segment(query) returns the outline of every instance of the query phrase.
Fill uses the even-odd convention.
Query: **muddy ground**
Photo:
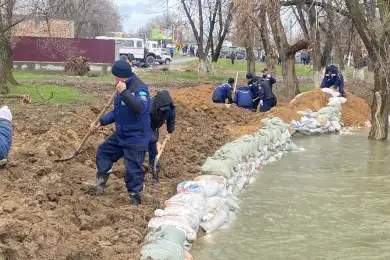
[[[175,193],[177,184],[182,180],[191,179],[198,174],[200,167],[207,156],[211,156],[219,147],[241,134],[258,129],[260,119],[264,116],[237,108],[228,109],[210,103],[211,85],[172,91],[177,108],[176,130],[167,146],[161,159],[162,168],[160,185],[152,187],[150,174],[146,174],[146,189],[143,195],[143,205],[137,208],[129,206],[129,199],[123,181],[123,163],[119,162],[115,167],[109,181],[109,186],[104,196],[96,197],[87,194],[83,182],[95,180],[95,153],[99,144],[112,133],[112,127],[105,127],[91,137],[80,155],[72,161],[61,163],[54,163],[55,159],[74,149],[87,131],[89,126],[109,98],[112,89],[105,87],[94,88],[94,92],[100,92],[99,101],[95,101],[90,104],[68,105],[37,104],[29,105],[9,104],[14,114],[14,130],[13,145],[8,166],[0,172],[2,179],[0,183],[0,259],[20,260],[29,259],[83,260],[138,259],[144,237],[147,233],[147,225],[155,209],[160,208],[165,200]],[[162,138],[165,133],[165,128],[161,133]],[[322,105],[324,97],[320,97]]]

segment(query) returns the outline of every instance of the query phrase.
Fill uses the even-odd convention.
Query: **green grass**
[[[53,92],[53,97],[49,101],[50,103],[61,104],[67,104],[87,100],[93,97],[91,94],[85,94],[80,92],[76,89],[68,87],[59,86],[53,85],[48,85],[31,84],[27,85],[22,85],[15,87],[11,88],[11,94],[29,94],[31,98],[31,103],[42,103],[46,100],[50,98]],[[37,89],[40,94],[44,100],[42,100],[37,92]]]
[[[311,91],[309,90],[313,89],[313,87],[307,86],[303,86],[299,87],[299,88],[302,93],[304,92]]]
[[[51,79],[55,79],[59,77],[63,77],[63,76],[58,74],[46,72],[29,72],[17,70],[15,70],[14,69],[13,74],[16,80],[40,80]]]

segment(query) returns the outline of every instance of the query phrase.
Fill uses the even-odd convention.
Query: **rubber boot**
[[[109,173],[105,174],[96,173],[96,182],[90,185],[89,186],[89,191],[91,194],[92,195],[98,196],[103,195],[105,190],[109,175]]]
[[[131,205],[135,206],[139,206],[141,203],[141,197],[139,193],[137,194],[130,194],[130,201]]]
[[[159,180],[157,172],[156,174],[152,173],[151,176],[152,174],[152,181],[153,185],[155,185],[159,183]]]

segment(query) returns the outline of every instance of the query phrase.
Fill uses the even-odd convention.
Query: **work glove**
[[[261,101],[259,102],[262,107],[263,105],[263,100],[259,100]]]
[[[269,74],[267,74],[267,78],[271,78],[271,75]]]
[[[7,107],[9,106],[4,106],[0,108],[0,119],[6,120],[10,122],[12,122],[12,114],[9,108]]]

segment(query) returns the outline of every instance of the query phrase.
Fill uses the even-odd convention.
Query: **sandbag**
[[[217,229],[221,226],[229,221],[229,206],[225,205],[215,214],[215,215],[213,218],[207,221],[201,222],[200,226],[206,233],[210,233]]]
[[[203,193],[192,193],[188,192],[190,193],[179,193],[175,195],[168,200],[164,202],[165,207],[164,211],[168,208],[170,208],[174,210],[177,209],[187,208],[187,209],[192,211],[192,212],[200,217],[204,214],[206,200]]]
[[[184,248],[181,246],[167,240],[160,240],[154,243],[144,245],[141,250],[140,255],[141,253],[140,260],[151,260],[149,259],[158,260],[183,260],[184,258]]]
[[[178,193],[185,192],[202,192],[204,193],[206,197],[211,197],[216,195],[225,196],[226,190],[226,179],[221,176],[217,176],[217,178],[215,179],[204,180],[194,181],[185,181],[180,183],[177,187],[177,191]]]
[[[201,169],[202,174],[217,175],[221,175],[227,178],[229,178],[232,174],[233,168],[235,164],[236,166],[235,160],[228,158],[218,158],[208,157],[203,165]]]
[[[192,241],[196,240],[196,237],[198,229],[196,228],[194,229],[189,222],[187,217],[185,215],[181,216],[180,215],[176,216],[170,215],[166,215],[168,216],[156,217],[152,218],[149,222],[148,227],[153,229],[157,229],[163,226],[173,226],[182,231],[185,232],[187,240]]]
[[[327,93],[331,95],[333,96],[331,97],[337,97],[341,94],[338,92],[337,92],[334,90],[330,88],[322,88],[322,90],[321,88],[322,92]]]
[[[337,121],[330,121],[330,122],[335,129],[336,131],[340,131],[342,127],[341,126],[339,122]]]
[[[334,111],[334,108],[330,106],[325,107],[321,108],[318,112],[319,116],[322,115],[329,115],[327,116],[331,117]]]
[[[202,218],[202,221],[206,221],[209,220],[214,217],[217,213],[226,203],[226,198],[218,197],[219,196],[215,196],[207,199],[206,204],[206,208],[205,213]]]

